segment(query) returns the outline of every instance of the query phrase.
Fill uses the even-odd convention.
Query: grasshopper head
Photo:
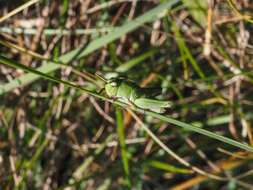
[[[120,80],[115,78],[112,78],[108,80],[106,86],[105,84],[105,88],[106,94],[110,97],[116,97],[118,89],[118,88],[120,85]]]

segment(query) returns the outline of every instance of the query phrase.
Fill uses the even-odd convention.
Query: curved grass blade
[[[199,128],[189,124],[182,122],[154,112],[137,108],[133,108],[133,106],[130,106],[120,101],[115,101],[108,98],[99,94],[86,89],[56,78],[41,72],[33,69],[21,64],[10,60],[0,55],[0,62],[1,62],[12,67],[23,70],[47,79],[58,83],[61,83],[69,87],[75,88],[76,89],[81,90],[93,96],[100,98],[104,100],[109,101],[120,106],[129,108],[134,110],[135,111],[151,116],[166,122],[171,123],[177,126],[193,131],[198,133],[212,138],[226,143],[231,145],[248,151],[253,152],[253,147],[250,146],[236,141],[227,137],[222,136],[209,131],[204,129]]]

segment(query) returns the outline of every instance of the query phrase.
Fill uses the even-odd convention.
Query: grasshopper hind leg
[[[144,115],[146,110],[149,110],[138,106],[132,101],[128,99],[128,102],[132,107],[134,109],[140,108],[139,109],[143,110],[143,113]]]

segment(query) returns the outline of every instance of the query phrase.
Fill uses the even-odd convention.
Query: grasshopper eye
[[[109,84],[113,87],[117,87],[117,83],[116,82],[112,82]]]

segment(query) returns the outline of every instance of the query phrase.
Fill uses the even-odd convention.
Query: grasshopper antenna
[[[98,78],[99,79],[103,81],[105,83],[107,83],[107,81],[102,75],[98,74],[98,72],[95,73],[95,74]]]

